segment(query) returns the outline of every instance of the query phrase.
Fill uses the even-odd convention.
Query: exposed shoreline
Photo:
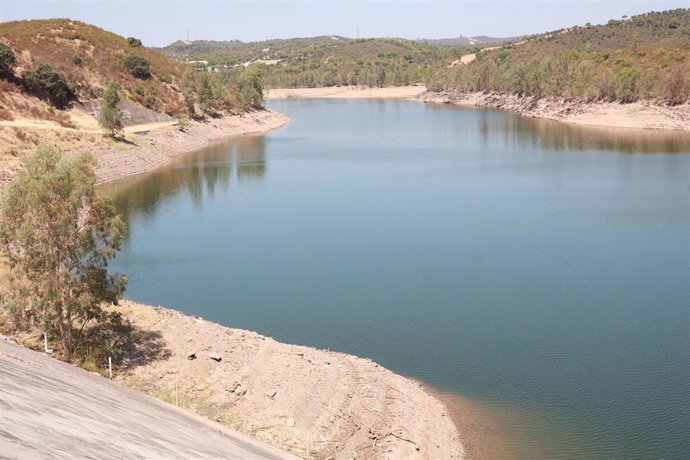
[[[114,145],[102,144],[87,148],[97,160],[96,172],[98,184],[102,184],[131,176],[153,171],[166,165],[175,157],[200,149],[212,143],[240,136],[262,134],[281,127],[289,121],[288,116],[266,109],[239,115],[227,116],[205,122],[190,122],[182,132],[176,125],[137,134],[128,134],[125,143]],[[64,152],[68,156],[77,154],[83,149],[77,148]]]
[[[140,331],[152,338],[147,350],[133,350],[115,377],[119,382],[222,423],[257,439],[303,457],[330,458],[390,458],[465,459],[466,454],[460,433],[446,405],[421,383],[394,373],[365,358],[304,346],[285,344],[253,332],[226,327],[173,310],[125,301],[117,309]],[[211,353],[217,353],[219,361],[210,358]],[[156,349],[156,356],[151,358],[150,349]]]
[[[265,99],[272,100],[328,98],[357,99],[370,98],[415,100],[426,103],[450,104],[465,107],[497,109],[507,110],[524,117],[548,119],[570,124],[611,128],[626,128],[650,130],[690,131],[690,103],[672,107],[658,105],[650,101],[641,101],[628,104],[597,102],[590,103],[559,98],[545,98],[524,97],[513,94],[455,91],[443,91],[439,92],[427,91],[424,86],[403,86],[399,87],[369,88],[355,87],[301,88],[281,88],[271,89]]]
[[[409,86],[374,88],[348,86],[307,88],[278,88],[269,90],[266,96],[266,100],[327,98],[332,99],[354,99],[371,98],[394,99],[413,99],[420,95],[426,91],[426,87],[414,85]]]
[[[571,124],[612,128],[627,128],[651,130],[663,130],[690,131],[690,104],[685,104],[673,107],[656,105],[649,101],[644,101],[627,104],[613,103],[588,103],[557,98],[545,98],[524,97],[512,94],[452,91],[436,92],[427,91],[416,98],[424,103],[440,103],[468,107],[498,109],[507,110],[525,117],[549,119]]]

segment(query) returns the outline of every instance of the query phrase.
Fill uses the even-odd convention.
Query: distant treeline
[[[488,91],[516,93],[528,96],[550,96],[572,98],[588,101],[617,101],[626,103],[644,99],[656,99],[667,104],[679,104],[688,100],[690,93],[690,8],[661,12],[653,12],[619,20],[611,20],[607,25],[576,27],[530,37],[525,42],[506,45],[499,49],[477,53],[477,59],[469,64],[440,69],[426,81],[430,90]]]
[[[398,39],[351,39],[343,37],[327,36],[321,37],[266,41],[253,43],[229,42],[177,42],[161,50],[172,57],[204,62],[215,70],[224,70],[251,63],[260,67],[268,87],[326,87],[344,85],[357,85],[374,87],[406,85],[424,81],[437,69],[460,57],[464,51],[462,47],[444,45],[428,42]]]

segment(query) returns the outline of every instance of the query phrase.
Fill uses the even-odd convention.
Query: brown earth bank
[[[83,152],[90,153],[98,160],[96,170],[98,182],[102,183],[154,170],[166,164],[175,156],[201,148],[213,142],[236,136],[265,133],[289,122],[285,115],[269,110],[258,110],[237,115],[229,115],[198,121],[190,120],[181,125],[174,121],[142,124],[125,127],[123,136],[115,139],[105,136],[94,118],[73,108],[70,112],[70,119],[76,123],[74,128],[61,127],[49,121],[22,119],[0,122],[0,186],[5,186],[21,166],[21,159],[41,145],[60,149],[67,158],[73,157]]]
[[[690,130],[690,103],[671,107],[656,104],[652,101],[642,101],[628,104],[595,102],[589,103],[561,98],[545,97],[541,98],[520,96],[515,94],[451,91],[434,92],[428,91],[416,96],[419,101],[430,103],[440,103],[481,108],[505,109],[526,117],[549,119],[573,124],[611,127],[662,130]]]
[[[150,341],[129,352],[121,367],[116,370],[116,381],[185,408],[304,458],[413,459],[465,459],[465,451],[457,428],[447,408],[418,382],[393,373],[370,360],[341,353],[282,343],[256,333],[227,327],[160,307],[152,307],[126,301],[118,309],[137,329],[146,333]]]

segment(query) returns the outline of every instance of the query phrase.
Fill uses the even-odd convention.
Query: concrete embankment
[[[12,459],[85,458],[113,459],[132,458],[165,458],[287,459],[296,458],[289,454],[263,444],[223,426],[154,399],[99,376],[14,344],[0,337],[0,457]]]

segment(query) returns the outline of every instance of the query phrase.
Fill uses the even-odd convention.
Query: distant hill
[[[436,39],[418,39],[422,41],[435,44],[449,46],[477,46],[501,43],[519,40],[522,37],[513,37],[503,38],[484,36],[479,36],[467,37],[462,35],[456,38]]]
[[[324,87],[340,85],[355,85],[376,86],[405,85],[423,81],[435,67],[458,58],[462,53],[461,48],[428,42],[393,38],[353,39],[340,36],[320,36],[308,38],[278,39],[247,43],[236,41],[217,42],[211,41],[178,41],[159,50],[163,53],[180,61],[204,61],[199,64],[227,68],[255,63],[261,65],[268,85],[274,87]]]
[[[440,70],[427,81],[429,88],[437,90],[490,91],[514,93],[531,96],[555,96],[591,101],[610,101],[631,102],[641,99],[653,99],[671,104],[679,104],[688,100],[690,89],[690,9],[677,9],[663,12],[652,12],[619,20],[614,19],[603,25],[584,25],[531,36],[477,53],[475,59],[465,59],[468,64]]]

